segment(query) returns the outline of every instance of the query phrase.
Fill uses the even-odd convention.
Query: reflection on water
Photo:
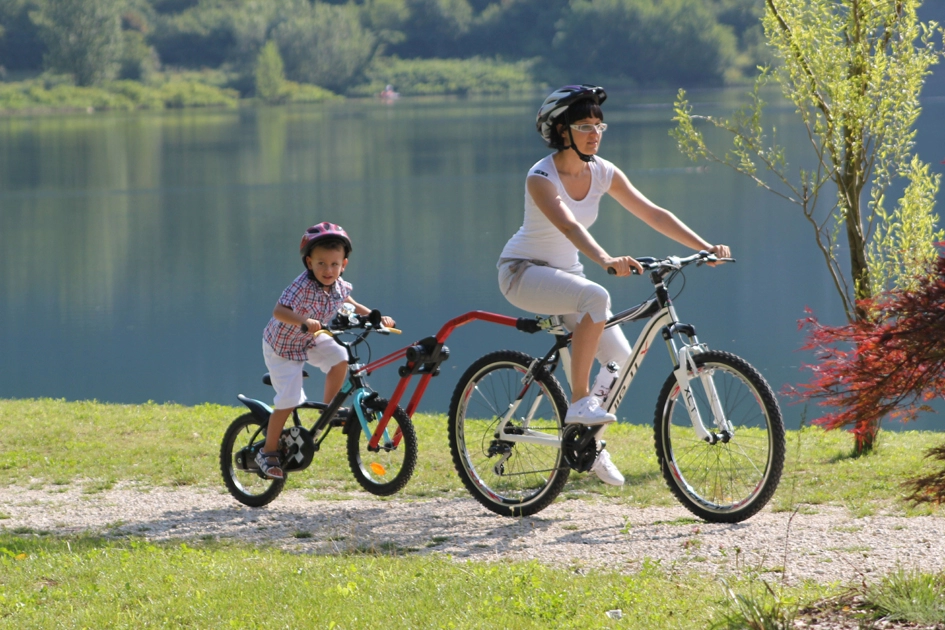
[[[519,316],[497,292],[495,262],[504,243],[521,223],[525,169],[546,153],[533,127],[537,98],[519,101],[400,101],[391,106],[365,102],[286,108],[1,119],[0,132],[0,397],[55,397],[123,402],[236,403],[236,393],[268,399],[271,395],[258,379],[265,368],[259,350],[261,332],[280,292],[302,268],[295,249],[304,228],[321,219],[340,223],[354,236],[354,250],[346,277],[354,284],[354,298],[394,316],[406,334],[372,341],[374,359],[435,331],[448,319],[475,308]],[[670,137],[672,94],[652,94],[634,99],[614,94],[606,111],[609,126],[601,153],[622,167],[645,194],[674,211],[709,240],[730,244],[740,262],[720,268],[693,270],[677,303],[679,312],[712,346],[741,354],[760,369],[777,389],[804,378],[797,322],[808,305],[825,321],[839,322],[842,314],[803,219],[749,182],[717,168],[695,167],[679,154]],[[511,346],[535,353],[545,350],[551,340],[475,322],[457,330],[449,340],[451,357],[428,391],[420,410],[446,412],[452,387],[465,367],[484,352]],[[685,253],[607,201],[592,231],[611,252],[644,255]],[[620,415],[635,422],[650,422],[658,388],[671,369],[665,353],[654,352],[631,389]],[[920,128],[919,149],[940,173],[945,131],[927,121],[942,119],[945,102],[928,103]],[[616,309],[647,298],[648,282],[607,278],[599,269],[587,273],[609,286]],[[788,107],[770,113],[799,156],[805,141]],[[396,370],[385,367],[371,381],[384,395],[393,390]],[[732,93],[705,92],[692,100],[730,102]],[[789,423],[796,425],[802,409],[784,404]]]

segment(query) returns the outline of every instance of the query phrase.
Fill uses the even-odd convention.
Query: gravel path
[[[246,508],[221,492],[185,488],[138,490],[126,486],[99,493],[83,494],[77,488],[60,492],[7,488],[0,503],[0,531],[46,530],[60,535],[83,532],[113,536],[137,535],[152,540],[182,540],[205,537],[255,541],[302,553],[336,553],[360,548],[421,554],[442,553],[464,560],[533,559],[583,570],[596,567],[632,572],[648,561],[658,562],[666,569],[721,574],[751,571],[779,571],[786,566],[789,583],[809,578],[819,582],[875,580],[899,566],[930,571],[945,571],[945,516],[907,518],[885,514],[855,519],[843,508],[815,506],[816,513],[774,513],[767,509],[742,524],[724,525],[696,522],[684,508],[630,508],[612,501],[561,500],[534,517],[513,519],[496,516],[471,499],[387,500],[360,497],[347,500],[319,500],[309,491],[285,491],[272,505],[261,509]]]

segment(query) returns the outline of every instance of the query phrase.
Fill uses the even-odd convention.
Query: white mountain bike
[[[665,480],[678,500],[698,517],[710,522],[740,522],[754,515],[769,501],[779,484],[785,453],[785,433],[781,412],[772,389],[759,372],[746,361],[730,353],[713,350],[698,341],[693,325],[680,323],[667,287],[687,265],[721,260],[704,251],[685,258],[638,258],[656,288],[652,299],[612,316],[606,327],[646,320],[625,366],[614,374],[613,386],[601,406],[613,413],[619,406],[643,359],[659,337],[665,342],[673,367],[657,398],[654,428],[656,453]],[[571,470],[588,472],[604,444],[599,438],[603,426],[564,425],[568,402],[564,391],[553,373],[559,364],[570,379],[570,335],[558,316],[537,319],[519,318],[517,327],[528,332],[545,331],[555,336],[554,346],[540,359],[511,349],[489,353],[469,366],[453,392],[449,414],[449,438],[453,462],[468,491],[487,508],[504,516],[533,515],[551,504],[565,485]]]

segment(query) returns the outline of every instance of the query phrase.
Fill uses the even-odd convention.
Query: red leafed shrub
[[[799,386],[793,393],[802,400],[815,401],[831,410],[815,422],[829,429],[850,426],[856,435],[858,452],[870,449],[881,419],[885,417],[907,421],[914,419],[922,411],[930,411],[928,401],[945,394],[945,257],[939,257],[930,273],[915,291],[885,293],[861,305],[872,314],[871,319],[834,327],[821,325],[812,315],[799,324],[809,331],[804,349],[814,351],[818,362],[807,366],[814,376],[809,383]]]

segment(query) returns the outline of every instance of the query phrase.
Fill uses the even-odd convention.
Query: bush
[[[212,86],[194,82],[170,82],[160,86],[158,92],[166,107],[171,108],[219,106],[233,108],[238,105],[239,95],[236,90]]]
[[[401,95],[487,94],[505,94],[530,91],[538,86],[532,75],[534,61],[507,63],[480,58],[462,59],[425,59],[403,60],[396,57],[377,58],[365,72],[369,82],[348,91],[350,95],[365,96],[377,94],[388,84],[392,84]]]
[[[285,101],[292,103],[310,103],[331,100],[341,99],[342,97],[326,89],[314,85],[302,84],[290,81],[285,81]]]
[[[39,110],[63,111],[110,110],[161,109],[166,108],[212,106],[235,107],[238,102],[238,95],[235,90],[222,88],[190,81],[172,81],[156,87],[149,86],[133,81],[116,81],[105,83],[98,87],[85,87],[59,83],[46,87],[40,79],[18,83],[0,84],[0,110],[9,112]]]

